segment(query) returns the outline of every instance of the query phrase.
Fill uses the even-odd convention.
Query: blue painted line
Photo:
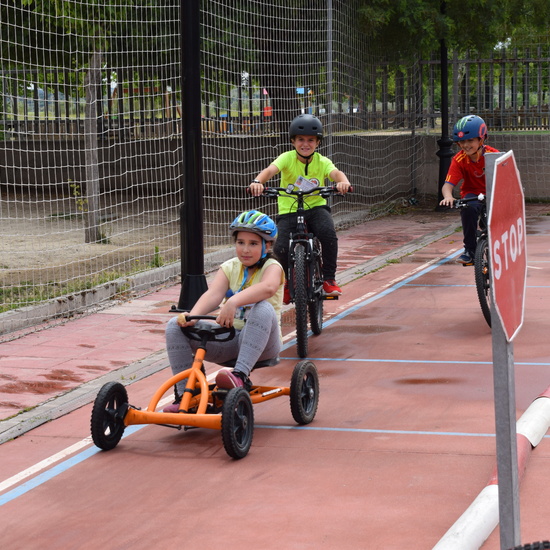
[[[343,319],[360,309],[388,295],[424,275],[443,265],[458,255],[463,251],[460,250],[452,254],[429,266],[423,270],[402,281],[399,282],[378,294],[367,299],[344,311],[323,323],[323,327],[328,327],[338,321]],[[283,345],[282,350],[286,350],[296,344],[296,339],[294,339]],[[308,334],[312,334],[310,330]]]
[[[445,287],[475,287],[475,284],[418,284],[407,284],[406,287],[438,287],[436,288]],[[550,285],[526,285],[526,288],[550,288]]]
[[[454,361],[444,360],[433,360],[393,359],[379,359],[357,358],[344,358],[322,357],[308,357],[309,360],[314,361],[348,362],[390,363],[408,363],[453,365],[457,364],[464,365],[492,365],[493,361],[462,361],[458,360]],[[523,362],[515,361],[515,365],[532,366],[550,366],[550,362]],[[300,357],[281,357],[281,359],[300,360]]]
[[[475,287],[475,284],[408,284],[405,286],[410,287],[434,287],[438,288],[447,287]]]
[[[436,432],[426,431],[394,430],[347,428],[335,428],[308,426],[255,425],[255,428],[271,429],[292,430],[319,431],[354,433],[367,433],[382,434],[405,435],[454,436],[459,437],[490,437],[494,438],[496,434],[486,434],[482,433],[478,434],[474,433],[456,432]]]
[[[416,435],[464,437],[487,437],[494,438],[496,434],[456,432],[440,432],[422,431],[394,430],[347,428],[332,428],[326,427],[304,426],[263,425],[259,424],[254,427],[256,428],[269,429],[294,430],[335,432],[356,433],[378,434],[401,435]],[[550,435],[545,435],[542,439],[550,439]]]
[[[102,451],[102,450],[95,446],[81,452],[46,471],[38,475],[34,478],[10,491],[0,496],[0,506],[4,505],[34,489],[87,459]],[[131,426],[126,428],[122,438],[125,438],[146,426]]]

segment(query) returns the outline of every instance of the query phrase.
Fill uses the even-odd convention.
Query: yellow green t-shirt
[[[282,154],[271,163],[277,167],[280,173],[281,178],[280,187],[286,187],[291,184],[294,184],[299,176],[304,177],[320,186],[324,186],[325,179],[331,180],[330,173],[337,168],[329,158],[323,156],[316,152],[307,166],[307,175],[306,172],[306,165],[300,161],[295,150],[291,150]],[[278,198],[278,214],[285,214],[296,211],[296,199],[288,195],[280,195]],[[318,206],[326,205],[326,200],[315,193],[313,193],[304,197],[306,208],[312,208]]]
[[[278,261],[272,258],[268,258],[261,268],[255,272],[241,289],[244,273],[244,267],[237,257],[235,257],[221,264],[220,268],[229,280],[229,287],[233,294],[261,281],[264,271],[271,265],[276,264],[280,266]],[[281,278],[279,287],[277,291],[272,297],[267,300],[274,307],[280,328],[281,325],[281,314],[283,295],[284,281],[285,279],[283,270],[281,265]],[[246,315],[246,310],[248,306],[244,306],[244,308],[239,308],[243,311],[238,311],[239,317],[235,317],[234,325],[235,329],[241,330],[244,326]]]

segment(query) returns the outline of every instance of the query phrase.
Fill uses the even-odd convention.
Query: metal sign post
[[[523,191],[512,151],[505,153],[487,153],[486,158],[487,192],[490,198],[488,219],[489,241],[489,255],[491,262],[491,315],[497,462],[500,535],[501,550],[520,545],[519,475],[518,468],[513,341],[523,322],[526,268],[526,249],[525,212]]]

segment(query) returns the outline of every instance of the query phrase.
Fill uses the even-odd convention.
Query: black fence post
[[[439,166],[438,189],[438,196],[436,210],[445,209],[448,207],[440,207],[439,204],[443,198],[442,190],[451,161],[454,154],[452,150],[453,141],[448,134],[448,127],[449,123],[448,118],[448,54],[445,40],[443,37],[440,41],[441,68],[441,138],[437,141],[439,149],[436,153],[440,160]],[[446,1],[441,1],[441,13],[445,15],[446,9]]]
[[[181,262],[182,285],[177,308],[172,306],[171,311],[190,311],[200,296],[208,289],[204,270],[203,197],[201,122],[200,40],[200,0],[180,0],[180,15],[182,74],[181,88],[182,106],[182,130],[184,146],[184,202],[180,208]]]

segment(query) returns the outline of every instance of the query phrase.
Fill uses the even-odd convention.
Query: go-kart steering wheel
[[[186,315],[186,320],[194,320],[199,321],[193,326],[181,327],[182,332],[190,339],[202,342],[214,340],[221,342],[228,341],[234,338],[235,334],[235,329],[233,326],[229,327],[223,327],[216,323],[206,322],[200,322],[203,321],[212,321],[216,319],[216,316],[206,315],[196,315],[190,316]]]

